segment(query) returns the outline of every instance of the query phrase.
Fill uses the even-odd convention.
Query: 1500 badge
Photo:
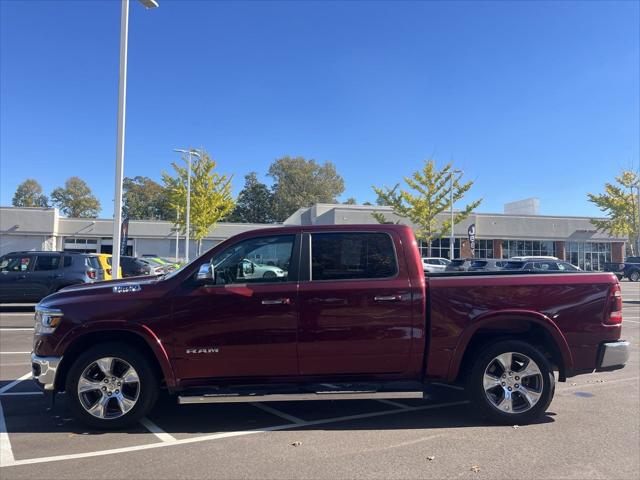
[[[211,347],[209,348],[187,348],[186,350],[186,354],[203,354],[214,353],[218,353],[219,351],[218,347]]]

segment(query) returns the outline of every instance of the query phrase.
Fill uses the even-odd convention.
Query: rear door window
[[[312,233],[311,258],[312,281],[388,278],[395,276],[398,270],[396,255],[391,237],[385,233]]]
[[[29,268],[33,261],[33,257],[29,256],[24,256],[19,256],[5,257],[0,264],[0,271],[15,272],[25,272],[29,270]]]
[[[60,267],[60,255],[38,255],[35,262],[34,271],[46,271],[55,270]]]

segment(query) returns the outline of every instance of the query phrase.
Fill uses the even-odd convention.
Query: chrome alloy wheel
[[[542,374],[537,364],[528,356],[517,352],[505,352],[491,360],[485,370],[483,377],[484,393],[491,404],[499,410],[505,413],[518,414],[528,411],[536,405],[542,396],[544,386]]]
[[[79,379],[77,387],[78,397],[83,408],[94,417],[107,420],[120,418],[132,409],[136,404],[140,394],[140,381],[137,371],[127,362],[117,357],[104,357],[93,362],[86,367]]]

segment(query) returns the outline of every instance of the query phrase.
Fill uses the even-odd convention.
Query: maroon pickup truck
[[[628,342],[621,341],[622,303],[619,282],[613,274],[597,273],[524,274],[459,272],[426,277],[412,229],[396,225],[350,225],[344,226],[282,227],[247,232],[225,241],[180,270],[155,278],[136,278],[70,287],[45,298],[36,308],[36,324],[32,358],[33,378],[47,392],[65,391],[76,417],[96,428],[120,428],[139,419],[151,409],[161,388],[177,396],[179,403],[200,403],[312,399],[401,398],[421,396],[430,381],[463,383],[481,413],[499,423],[524,424],[544,414],[553,397],[556,370],[560,381],[578,374],[623,367],[628,357]]]

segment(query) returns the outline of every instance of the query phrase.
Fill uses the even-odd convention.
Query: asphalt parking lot
[[[640,473],[640,284],[623,282],[624,318],[623,337],[632,343],[632,354],[627,367],[619,371],[579,376],[559,384],[547,416],[537,424],[526,426],[493,426],[478,419],[462,391],[444,386],[430,386],[426,400],[365,400],[203,405],[177,405],[169,399],[163,399],[148,418],[129,431],[108,433],[90,431],[72,419],[61,394],[54,411],[48,411],[44,398],[29,381],[33,313],[29,307],[0,308],[0,475],[1,479],[28,478],[339,478],[637,478]]]

